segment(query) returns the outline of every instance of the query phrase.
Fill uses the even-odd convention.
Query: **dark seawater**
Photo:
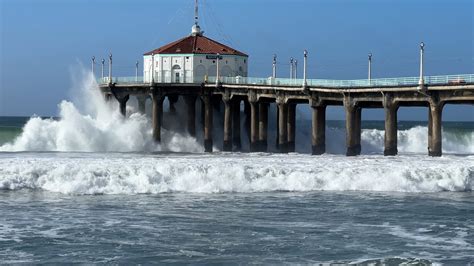
[[[357,192],[258,193],[246,194],[242,193],[204,194],[175,193],[154,195],[110,195],[80,196],[56,194],[43,191],[22,190],[0,192],[0,207],[2,214],[0,221],[0,259],[5,263],[25,262],[30,263],[147,263],[151,262],[170,263],[224,263],[261,264],[336,262],[346,263],[375,261],[396,262],[441,262],[450,265],[464,265],[474,262],[474,196],[473,192],[457,193],[427,193],[421,194]]]
[[[399,122],[399,156],[383,157],[379,146],[383,141],[383,121],[364,121],[362,140],[364,155],[350,158],[344,156],[344,121],[328,121],[328,147],[333,154],[318,156],[297,153],[288,155],[233,153],[217,153],[212,154],[155,152],[61,152],[21,150],[22,147],[34,147],[34,136],[12,146],[20,151],[0,151],[0,263],[55,264],[81,263],[144,264],[154,263],[169,264],[286,264],[349,263],[368,265],[425,265],[440,263],[448,265],[468,265],[474,262],[474,122],[443,122],[443,158],[431,158],[426,155],[426,122]],[[0,119],[0,143],[12,142],[21,132],[27,118],[4,118]],[[43,132],[50,125],[38,123],[33,133]],[[302,133],[299,141],[302,151],[307,145],[300,140],[307,138],[307,133]],[[306,132],[310,123],[300,121],[301,132]],[[42,136],[41,141],[50,142],[51,138]]]

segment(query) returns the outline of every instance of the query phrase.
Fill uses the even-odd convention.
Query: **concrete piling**
[[[325,138],[326,116],[326,105],[312,105],[312,140],[311,138],[312,144],[312,155],[319,155],[324,154],[326,150],[325,143]]]
[[[195,137],[196,135],[196,99],[197,97],[193,95],[188,95],[184,97],[184,98],[186,106],[187,116],[186,121],[187,119],[187,131],[190,136]]]
[[[278,141],[279,139],[278,147],[278,151],[281,153],[287,153],[288,151],[288,126],[287,122],[288,114],[288,105],[283,98],[278,99],[277,97],[278,113]]]
[[[232,101],[232,140],[235,151],[241,151],[241,134],[240,109],[240,99],[237,99]]]
[[[232,151],[232,111],[231,104],[232,106],[231,100],[227,97],[223,97],[224,107],[224,126],[223,147],[223,151]]]
[[[429,133],[428,146],[428,150],[429,156],[438,157],[442,155],[442,115],[443,103],[435,101],[430,101],[429,110],[430,115],[429,116],[429,123],[428,127],[429,129]]]
[[[153,140],[158,143],[161,142],[161,129],[162,125],[163,109],[163,103],[164,97],[160,94],[156,93],[158,94],[152,94],[152,126],[153,130],[152,134],[153,136]]]
[[[205,152],[212,152],[213,148],[213,140],[212,136],[213,122],[213,108],[210,95],[204,95],[206,96],[202,96],[202,97],[204,104],[204,144]]]
[[[398,151],[397,144],[397,129],[398,131],[397,122],[397,112],[399,107],[397,102],[394,101],[390,95],[384,95],[383,105],[385,113],[385,122],[384,153],[385,156],[392,156],[397,155]]]
[[[264,152],[266,152],[268,147],[267,139],[268,129],[268,108],[269,104],[267,103],[260,102],[259,107],[259,113],[258,118],[259,116],[259,131],[258,129],[259,135],[259,151]]]
[[[296,124],[296,104],[288,104],[288,108],[287,115],[288,113],[287,124],[287,136],[288,134],[287,151],[290,152],[295,152]]]

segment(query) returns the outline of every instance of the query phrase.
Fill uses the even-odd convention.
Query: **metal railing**
[[[311,87],[347,88],[358,87],[400,86],[416,86],[419,82],[419,77],[402,77],[398,78],[384,78],[376,79],[340,80],[318,79],[307,79],[306,84]],[[304,79],[267,78],[247,77],[220,77],[219,81],[223,84],[261,85],[287,86],[292,87],[303,87]],[[470,83],[474,83],[474,74],[464,74],[460,75],[451,75],[429,76],[424,76],[424,85],[458,85]],[[160,77],[155,78],[155,83],[194,83],[199,84],[203,82],[212,84],[216,82],[216,77],[205,77],[193,80],[192,79],[184,80],[176,79],[174,80],[170,77]],[[123,84],[149,84],[150,82],[144,81],[143,77],[134,77],[112,77],[112,83]],[[99,84],[109,84],[109,77],[96,79]]]

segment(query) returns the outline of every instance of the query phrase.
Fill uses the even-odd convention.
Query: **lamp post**
[[[110,53],[109,56],[109,84],[113,83],[112,82],[112,53]]]
[[[216,68],[216,86],[220,85],[219,84],[219,63],[220,55],[221,54],[217,53],[217,59],[216,63],[217,61]]]
[[[104,71],[105,59],[102,59],[101,62],[102,63],[101,66],[101,77],[103,80],[104,76]]]
[[[425,46],[424,42],[421,42],[420,45],[420,69],[419,86],[421,88],[423,88],[424,84],[423,69],[424,51],[424,46]]]
[[[92,56],[92,73],[94,77],[95,65],[95,56]]]
[[[152,57],[151,68],[151,83],[154,84],[154,73],[155,75],[154,70],[154,53],[152,53]]]
[[[294,63],[294,76],[293,74],[294,79],[297,79],[297,61],[295,58]]]
[[[272,77],[275,78],[276,78],[276,69],[277,57],[275,53],[273,56],[272,71]]]
[[[293,77],[293,63],[294,59],[292,58],[290,58],[290,79],[294,78]]]
[[[372,53],[369,53],[368,56],[368,79],[370,85],[371,79],[371,69],[372,57]]]
[[[138,80],[138,71],[139,61],[136,61],[135,67],[136,67],[135,71],[136,69],[136,74],[135,72],[136,76],[136,83]]]
[[[303,71],[303,77],[304,81],[303,82],[303,86],[306,87],[307,85],[307,56],[308,53],[307,50],[304,50],[304,54]]]

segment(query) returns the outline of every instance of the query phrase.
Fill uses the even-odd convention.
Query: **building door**
[[[180,83],[180,74],[181,73],[177,72],[175,74],[175,83]]]
[[[178,65],[174,65],[172,68],[172,73],[171,80],[172,78],[171,82],[176,83],[180,83],[180,79],[181,67]]]

